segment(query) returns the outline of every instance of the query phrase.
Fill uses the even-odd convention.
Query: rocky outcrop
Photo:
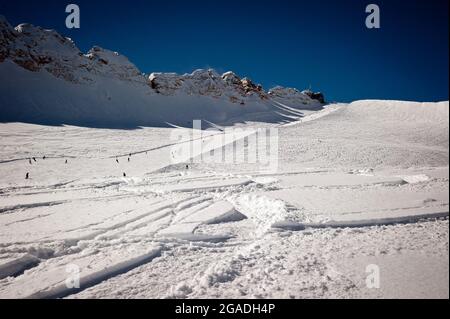
[[[323,94],[319,93],[314,93],[310,90],[306,90],[301,92],[294,88],[286,88],[278,86],[270,90],[269,91],[269,96],[276,100],[281,100],[286,103],[293,105],[306,105],[304,106],[315,104],[325,104],[325,100]]]
[[[10,45],[15,42],[18,35],[12,27],[3,16],[0,15],[0,63],[4,61],[6,58],[10,56]]]
[[[115,52],[95,46],[84,56],[89,60],[89,64],[90,71],[102,76],[112,76],[122,80],[139,82],[144,83],[148,83],[144,75],[139,71],[137,67],[128,60],[125,56],[121,55],[117,52]]]
[[[246,78],[242,79],[234,73],[230,71],[220,75],[213,69],[203,70],[205,69],[199,69],[190,74],[179,75],[175,73],[152,73],[149,77],[149,86],[158,93],[164,95],[173,95],[180,94],[197,95],[215,97],[227,97],[231,102],[245,104],[245,100],[255,98],[264,99],[268,97],[261,85],[254,84],[251,80]]]
[[[34,72],[44,70],[59,78],[75,83],[85,83],[93,80],[92,75],[101,75],[111,77],[115,77],[122,80],[128,80],[146,82],[145,78],[133,64],[129,62],[127,58],[116,53],[97,47],[93,48],[85,55],[79,50],[71,39],[62,36],[53,30],[48,30],[28,24],[21,24],[15,28],[10,25],[4,17],[0,17],[0,62],[9,59],[15,63],[28,70]]]
[[[309,90],[306,90],[302,92],[302,93],[310,97],[311,99],[316,100],[323,104],[325,104],[326,103],[324,95],[320,92],[313,92]]]

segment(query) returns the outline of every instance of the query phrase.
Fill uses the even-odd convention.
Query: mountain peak
[[[260,112],[272,106],[276,99],[296,107],[318,105],[321,97],[309,92],[303,93],[295,89],[276,88],[266,92],[261,85],[257,84],[247,77],[242,78],[232,71],[220,74],[214,69],[197,69],[191,73],[180,75],[176,73],[152,73],[147,77],[125,56],[113,51],[97,46],[92,47],[86,54],[82,53],[71,39],[62,36],[55,31],[24,23],[13,29],[4,18],[0,23],[0,68],[5,60],[31,73],[26,73],[21,77],[36,78],[45,77],[47,80],[35,80],[31,83],[39,83],[48,90],[53,90],[53,87],[65,87],[68,91],[55,102],[57,106],[64,100],[70,105],[77,99],[84,109],[85,103],[95,105],[99,108],[106,107],[115,96],[117,101],[122,101],[118,107],[122,108],[133,101],[136,105],[128,106],[132,108],[138,107],[148,111],[148,105],[153,105],[155,99],[159,101],[186,101],[192,98],[198,103],[195,107],[216,108],[221,105],[218,113],[208,119],[215,119],[216,115],[221,120],[233,113],[223,108],[230,107],[236,112]],[[17,78],[17,87],[32,86],[25,78]],[[87,95],[92,86],[97,88],[89,93],[89,98],[74,97],[73,94]],[[22,102],[32,101],[38,105],[39,96]],[[45,110],[47,101],[43,98],[41,107]],[[3,70],[14,67],[9,63]],[[20,72],[8,70],[2,72]],[[108,108],[109,112],[115,112]],[[78,85],[75,90],[74,84]]]

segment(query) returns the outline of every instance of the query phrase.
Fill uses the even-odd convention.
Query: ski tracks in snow
[[[298,284],[302,293],[325,294],[332,278],[351,291],[353,283],[332,270],[330,264],[314,251],[316,237],[327,244],[329,237],[338,236],[342,229],[361,228],[361,234],[383,226],[404,223],[416,223],[425,219],[448,218],[448,167],[394,172],[360,168],[348,170],[318,168],[290,170],[269,174],[254,172],[254,168],[217,165],[191,165],[188,170],[183,163],[174,165],[162,161],[147,169],[147,174],[126,178],[110,177],[70,179],[44,184],[5,187],[1,189],[0,225],[9,231],[0,235],[0,298],[51,298],[96,296],[100,297],[117,296],[118,291],[128,290],[130,296],[145,296],[175,298],[224,296],[220,287],[237,288],[237,297],[263,297],[278,296],[275,277],[288,279],[296,266],[304,276]],[[282,126],[291,126],[318,119],[342,109],[342,105],[336,105],[304,117],[300,122]],[[161,154],[168,144],[141,152],[134,152],[130,166],[141,156]],[[67,281],[74,269],[78,271],[80,287],[69,288]],[[287,259],[292,266],[285,265]]]

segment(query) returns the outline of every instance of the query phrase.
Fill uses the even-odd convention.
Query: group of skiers
[[[36,157],[32,157],[28,159],[30,165],[32,165],[33,162],[37,162],[37,161]],[[30,174],[31,173],[27,172],[25,178],[26,179],[28,180],[30,178]],[[130,153],[127,159],[128,163],[129,161],[130,163],[132,154]],[[120,163],[118,157],[117,159],[117,156],[115,160],[118,165]],[[123,177],[127,177],[126,173],[124,171],[123,173]],[[65,164],[68,164],[68,160],[66,158],[65,160]],[[45,155],[42,158],[44,161],[47,157]],[[186,165],[186,170],[189,169],[189,165]],[[147,154],[147,151],[144,153]]]
[[[128,155],[128,159],[127,159],[129,163],[131,160],[132,153],[131,155],[131,153]],[[123,177],[127,177],[126,173],[124,171],[123,173]],[[118,163],[120,163],[118,158],[116,158],[116,163],[120,164]],[[147,155],[147,152],[146,153]]]
[[[29,164],[32,165],[34,161],[36,164],[37,162],[37,161],[36,157],[32,157],[28,159]],[[28,179],[30,178],[30,174],[28,171],[25,176],[25,179],[29,180]],[[44,155],[42,158],[42,160],[46,160],[48,158]],[[66,158],[65,160],[65,164],[68,164],[68,160]]]

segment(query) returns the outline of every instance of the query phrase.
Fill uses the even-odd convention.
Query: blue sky
[[[386,1],[370,0],[319,0],[315,1],[221,0],[164,1],[142,0],[115,1],[99,0],[84,1],[24,0],[19,2],[0,0],[0,12],[14,25],[24,22],[55,29],[62,34],[73,38],[80,49],[86,51],[95,44],[124,54],[145,73],[156,71],[186,73],[198,68],[214,68],[220,72],[232,70],[242,76],[247,76],[269,88],[276,85],[295,87],[302,89],[312,86],[314,90],[322,91],[330,101],[348,101],[370,98],[424,101],[448,100],[449,43],[448,0],[415,1],[393,0]],[[65,6],[70,3],[77,3],[81,10],[81,29],[71,31],[65,27]],[[381,10],[381,29],[366,29],[365,24],[365,6],[371,3],[377,3]]]

